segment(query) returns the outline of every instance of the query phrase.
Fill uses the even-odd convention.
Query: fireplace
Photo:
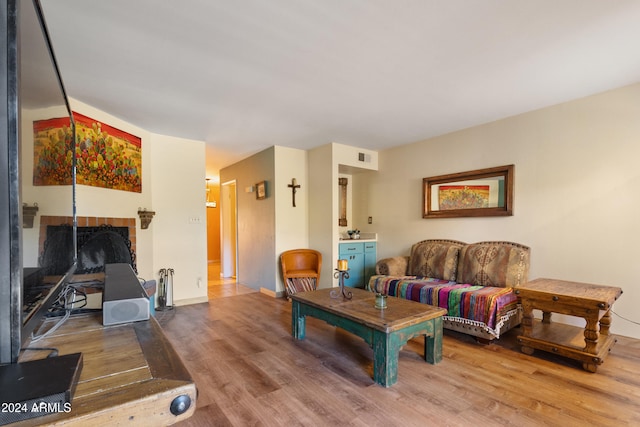
[[[77,241],[78,257],[78,267],[75,274],[89,274],[103,272],[105,264],[112,263],[129,263],[137,274],[135,249],[136,235],[135,218],[112,218],[78,217]],[[42,216],[40,228],[40,256],[39,265],[47,269],[46,274],[55,275],[60,273],[54,270],[56,265],[69,265],[61,261],[58,257],[70,257],[72,253],[72,217],[64,217]]]

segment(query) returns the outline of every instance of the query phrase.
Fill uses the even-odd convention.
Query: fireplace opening
[[[78,264],[75,274],[90,274],[104,272],[105,264],[116,263],[126,263],[132,266],[133,270],[137,273],[135,253],[129,238],[129,228],[106,225],[91,227],[77,227],[77,234]],[[73,252],[72,227],[68,225],[48,225],[46,229],[46,238],[39,262],[40,266],[45,269],[45,275],[56,275],[65,273],[55,269],[69,265]]]

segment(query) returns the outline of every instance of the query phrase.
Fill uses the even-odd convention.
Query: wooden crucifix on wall
[[[296,207],[295,195],[298,188],[302,187],[301,186],[297,184],[297,182],[296,178],[292,178],[292,183],[287,186],[292,189],[292,201],[293,207]]]

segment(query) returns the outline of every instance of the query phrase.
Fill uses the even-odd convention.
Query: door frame
[[[221,184],[221,188],[220,203],[222,212],[221,225],[221,276],[225,278],[237,277],[238,236],[237,233],[237,184],[235,179]]]

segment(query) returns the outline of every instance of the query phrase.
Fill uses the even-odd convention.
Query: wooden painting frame
[[[423,179],[423,209],[422,216],[427,219],[436,218],[469,217],[502,216],[513,216],[514,165],[502,166],[436,176]],[[446,197],[459,197],[460,199],[441,208],[440,202],[446,189]]]
[[[257,200],[261,200],[266,199],[266,181],[261,181],[255,185],[256,189],[256,198]]]

